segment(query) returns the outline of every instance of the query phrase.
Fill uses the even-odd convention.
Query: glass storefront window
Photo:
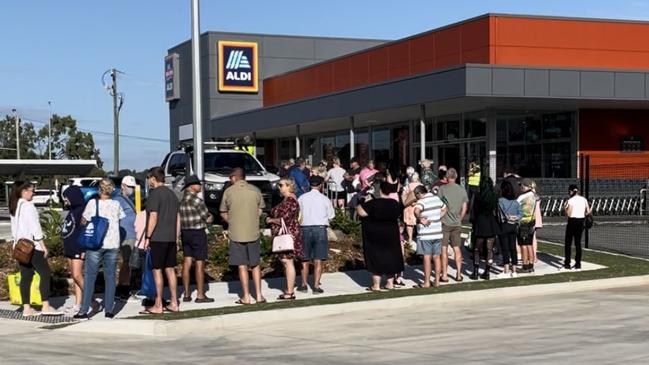
[[[372,138],[373,144],[373,151],[375,163],[377,164],[381,162],[387,163],[390,158],[390,147],[391,143],[390,136],[390,130],[386,129],[382,130],[374,130]]]
[[[499,113],[497,117],[497,174],[502,175],[504,168],[514,168],[521,176],[534,177],[565,178],[572,176],[573,170],[571,141],[574,122],[574,113],[570,112],[554,113]]]
[[[486,137],[486,130],[487,116],[485,112],[481,112],[477,113],[468,113],[464,115],[464,138],[469,138]]]
[[[283,139],[279,141],[279,159],[282,160],[290,160],[288,159],[293,158],[296,156],[295,145],[295,140],[293,139]]]
[[[306,137],[305,140],[305,144],[304,149],[305,153],[304,156],[307,161],[308,164],[313,164],[317,157],[317,138],[313,137]]]
[[[361,166],[365,166],[370,159],[369,140],[369,132],[361,132],[355,134],[355,154],[358,161]]]
[[[457,139],[461,137],[460,132],[460,114],[455,114],[451,115],[438,117],[436,122],[437,126],[437,139],[442,141],[447,140],[453,140]]]

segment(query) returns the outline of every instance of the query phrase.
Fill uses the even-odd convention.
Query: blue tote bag
[[[148,298],[152,298],[156,297],[156,289],[155,282],[153,276],[153,268],[151,256],[151,250],[147,249],[144,263],[143,267],[142,276],[141,288],[138,294],[142,296],[146,296]]]
[[[103,246],[103,242],[109,227],[109,219],[99,216],[99,200],[96,198],[96,215],[84,226],[79,234],[77,241],[79,247],[85,250],[98,250]]]

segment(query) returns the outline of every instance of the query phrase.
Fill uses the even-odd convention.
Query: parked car
[[[50,206],[53,204],[59,204],[60,200],[55,190],[47,189],[35,189],[34,194],[32,202],[37,206]]]
[[[61,195],[69,186],[73,185],[80,186],[85,202],[95,198],[99,195],[99,183],[102,178],[74,178],[69,180],[69,184],[61,187]],[[112,196],[116,196],[121,193],[121,182],[123,177],[109,177],[115,185],[115,190]],[[148,186],[143,180],[136,179],[137,184],[141,187],[142,191],[141,199],[143,203],[148,195]]]
[[[234,149],[234,145],[226,143],[207,143],[204,152],[204,190],[203,194],[207,207],[215,217],[219,218],[219,207],[223,193],[229,184],[229,174],[235,168],[243,168],[246,173],[246,181],[259,188],[264,199],[267,212],[278,199],[279,195],[278,188],[279,177],[273,173],[269,173],[255,157],[247,152]],[[193,174],[192,160],[193,150],[190,146],[170,153],[166,156],[161,165],[165,172],[165,184],[177,193],[179,199],[182,195],[182,189],[186,175]]]

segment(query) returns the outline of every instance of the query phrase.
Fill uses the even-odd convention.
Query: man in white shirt
[[[441,220],[447,210],[446,206],[438,196],[428,192],[424,185],[420,185],[415,188],[414,193],[417,200],[414,213],[418,221],[417,254],[423,256],[424,278],[423,284],[418,284],[414,287],[421,288],[427,288],[431,286],[430,279],[432,273],[431,258],[433,259],[435,270],[435,280],[433,284],[435,288],[439,287],[441,276],[441,257],[443,232]]]
[[[571,247],[574,239],[576,249],[574,270],[581,270],[581,259],[582,255],[581,238],[584,227],[585,216],[591,214],[591,209],[586,198],[580,195],[577,185],[573,184],[569,186],[569,193],[571,197],[566,204],[565,209],[568,220],[566,228],[565,241],[565,255],[563,270],[571,270]]]
[[[301,292],[308,292],[308,286],[307,281],[308,277],[310,260],[314,262],[314,273],[313,294],[320,294],[324,292],[320,287],[320,281],[322,273],[322,261],[327,260],[328,256],[328,241],[327,230],[330,220],[334,218],[335,214],[331,201],[322,193],[324,181],[322,177],[316,176],[312,176],[309,181],[311,188],[309,192],[300,196],[298,200],[300,207],[302,218],[301,226],[304,243],[304,254],[301,273],[302,283],[297,290]]]

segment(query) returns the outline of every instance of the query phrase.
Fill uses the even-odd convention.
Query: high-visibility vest
[[[244,151],[254,156],[255,152],[255,146],[251,145],[241,146],[241,145],[235,147],[235,150],[239,150]]]
[[[470,176],[469,175],[468,184],[470,186],[479,186],[481,175],[481,174],[482,173],[478,172],[474,174]]]

